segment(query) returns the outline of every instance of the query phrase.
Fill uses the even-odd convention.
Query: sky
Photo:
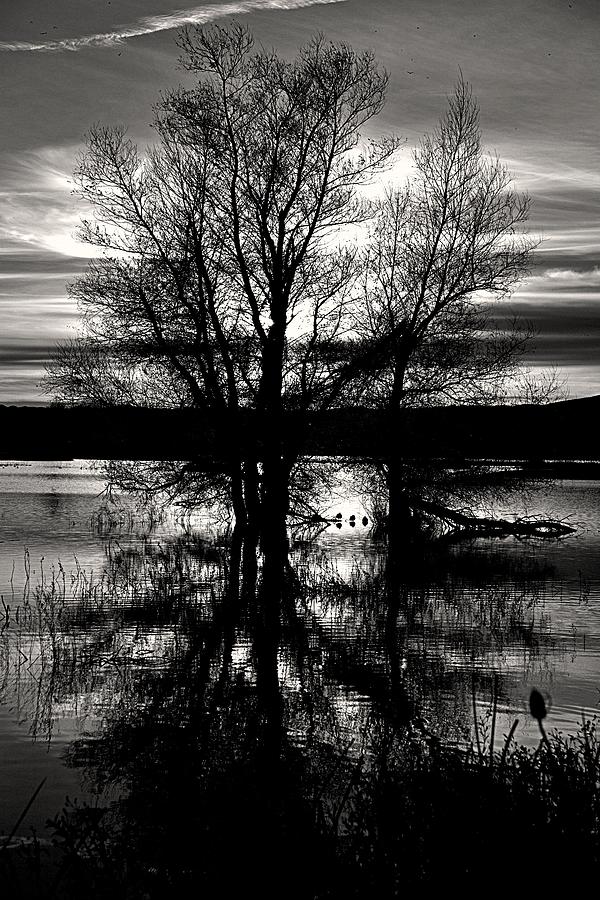
[[[517,189],[528,192],[533,203],[528,228],[539,242],[531,275],[503,305],[507,315],[520,315],[532,323],[538,333],[525,361],[538,373],[557,372],[571,398],[600,393],[600,65],[600,3],[596,0],[231,0],[198,4],[184,0],[0,0],[0,403],[41,404],[49,402],[39,384],[46,362],[58,342],[77,333],[77,311],[66,291],[66,284],[84,270],[90,249],[76,240],[77,222],[89,212],[73,192],[72,172],[86,132],[93,123],[127,125],[131,137],[145,145],[152,140],[152,108],[160,93],[182,82],[175,39],[179,26],[231,21],[232,17],[251,26],[257,41],[290,57],[318,30],[332,40],[371,50],[390,76],[386,106],[364,135],[397,134],[405,143],[405,160],[422,135],[436,126],[461,71],[480,103],[483,145],[509,166]]]

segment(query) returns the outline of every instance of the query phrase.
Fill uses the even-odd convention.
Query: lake
[[[47,779],[18,829],[19,835],[44,832],[44,823],[62,809],[66,796],[95,803],[130,792],[148,758],[135,741],[157,742],[171,713],[188,726],[195,714],[187,693],[192,670],[197,703],[200,678],[203,716],[212,709],[208,730],[230,710],[245,724],[262,678],[254,615],[244,607],[233,617],[228,609],[231,545],[203,519],[171,514],[154,521],[138,517],[131,503],[124,511],[107,505],[101,478],[85,460],[56,463],[3,462],[0,471],[0,833],[9,833],[42,779]],[[417,561],[410,552],[399,562],[400,582],[392,601],[386,593],[386,549],[361,522],[364,507],[352,496],[331,506],[342,510],[341,528],[327,528],[316,541],[296,541],[290,551],[296,598],[285,613],[276,651],[276,674],[287,741],[299,754],[310,754],[313,747],[346,746],[349,754],[367,753],[373,721],[392,720],[423,729],[455,744],[469,740],[475,715],[488,730],[491,696],[496,692],[498,715],[495,740],[498,746],[515,718],[520,720],[514,737],[529,747],[540,741],[537,727],[528,714],[528,697],[534,686],[545,695],[550,709],[545,727],[574,733],[583,715],[589,719],[598,713],[600,674],[600,481],[554,480],[504,497],[495,512],[550,515],[576,525],[576,533],[557,540],[482,538],[452,543]],[[233,741],[234,726],[223,721],[219,740]]]

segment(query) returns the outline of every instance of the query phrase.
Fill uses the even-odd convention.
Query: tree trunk
[[[242,461],[242,485],[243,495],[247,519],[247,526],[251,533],[258,530],[259,524],[260,500],[260,489],[257,452],[247,452]]]
[[[283,456],[283,367],[285,340],[285,317],[282,321],[274,322],[270,330],[268,340],[263,352],[263,368],[260,395],[259,416],[263,449],[262,456],[261,529],[261,550],[270,557],[280,559],[287,550],[286,522],[289,509],[289,474]]]
[[[387,463],[388,511],[388,551],[392,557],[392,561],[396,561],[403,554],[408,544],[415,538],[415,525],[406,493],[406,487],[403,477],[402,464],[398,459],[390,458]]]
[[[231,465],[230,473],[231,487],[231,497],[235,523],[234,527],[242,530],[246,528],[248,521],[248,514],[246,500],[244,494],[244,476],[242,464],[240,460],[234,460]]]

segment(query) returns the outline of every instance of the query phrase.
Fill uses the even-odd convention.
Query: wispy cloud
[[[129,39],[157,32],[176,29],[185,25],[201,25],[219,18],[246,14],[257,11],[280,10],[291,10],[318,5],[346,2],[346,0],[240,0],[222,4],[215,3],[174,11],[170,14],[145,17],[132,24],[122,26],[113,31],[53,41],[35,42],[18,41],[0,42],[0,51],[28,51],[49,52],[76,51],[90,47],[110,47],[124,42]]]
[[[600,286],[600,266],[587,267],[582,265],[575,267],[540,267],[539,262],[535,271],[529,276],[525,285],[520,288],[531,292],[540,290],[540,286],[552,291],[560,290],[571,291],[585,290],[596,291]]]
[[[72,194],[73,184],[71,175],[79,145],[68,145],[63,147],[41,147],[19,154],[0,154],[0,240],[3,246],[18,248],[21,254],[28,250],[67,257],[89,257],[95,255],[93,249],[77,240],[75,234],[80,222],[84,204]],[[24,271],[31,271],[31,264],[27,264]],[[6,272],[6,260],[3,259],[3,271]]]
[[[558,282],[577,283],[584,285],[600,285],[600,267],[597,266],[591,269],[587,270],[559,269],[550,269],[545,272],[546,277]]]

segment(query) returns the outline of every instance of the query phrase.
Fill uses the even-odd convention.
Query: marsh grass
[[[415,888],[480,890],[483,884],[491,896],[543,890],[553,897],[558,886],[580,888],[600,874],[599,738],[596,721],[584,721],[578,733],[568,737],[551,731],[536,749],[523,747],[508,733],[501,751],[491,746],[450,747],[428,735],[392,732],[382,721],[373,729],[370,753],[357,756],[349,745],[335,749],[323,746],[308,759],[297,753],[281,757],[279,767],[271,773],[273,793],[264,791],[259,766],[251,754],[223,753],[199,788],[192,757],[183,756],[184,780],[174,795],[170,775],[166,783],[148,780],[145,804],[163,816],[149,820],[131,798],[124,807],[95,808],[70,801],[53,822],[53,880],[38,897],[157,898],[194,891],[209,896],[232,896],[240,890],[261,892],[261,897],[281,896],[319,900],[399,897]],[[187,815],[176,832],[172,809]]]
[[[382,733],[379,745],[373,747],[373,764],[363,768],[351,794],[344,832],[336,836],[336,860],[338,868],[333,885],[323,897],[397,897],[412,886],[427,885],[441,889],[489,886],[492,896],[532,889],[547,889],[551,897],[559,886],[578,888],[600,875],[600,742],[596,720],[583,722],[577,734],[567,736],[555,731],[541,738],[538,748],[528,748],[515,742],[516,721],[498,751],[494,749],[493,727],[467,747],[449,746],[431,737],[399,739]]]

